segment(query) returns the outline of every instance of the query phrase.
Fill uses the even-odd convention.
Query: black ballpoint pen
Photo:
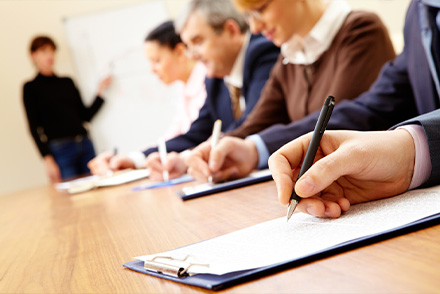
[[[333,96],[328,96],[326,99],[322,108],[317,122],[309,145],[302,165],[298,176],[297,181],[312,165],[322,137],[326,128],[332,112],[334,107],[335,101]],[[296,193],[294,188],[290,197],[287,215],[287,221],[289,220],[301,198]]]

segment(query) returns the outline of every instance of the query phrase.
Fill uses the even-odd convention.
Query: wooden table
[[[124,268],[122,264],[137,256],[164,251],[224,234],[285,215],[286,209],[278,203],[274,182],[268,182],[210,196],[182,202],[174,192],[175,187],[133,192],[129,188],[146,182],[146,180],[112,188],[102,188],[81,194],[73,195],[58,192],[49,186],[7,195],[0,196],[0,293],[189,293],[209,291],[141,274]],[[440,225],[357,249],[229,288],[220,292],[241,293],[390,293],[431,293],[440,291]]]

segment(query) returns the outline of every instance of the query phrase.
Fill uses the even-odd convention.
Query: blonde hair
[[[234,5],[237,9],[238,10],[242,12],[243,10],[248,9],[264,2],[264,0],[232,0],[232,1]]]

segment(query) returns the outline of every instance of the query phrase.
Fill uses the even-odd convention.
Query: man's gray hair
[[[244,18],[234,7],[231,0],[191,0],[185,7],[174,21],[176,32],[181,33],[185,26],[189,18],[194,12],[198,12],[205,16],[208,24],[211,26],[216,33],[220,33],[223,31],[223,27],[227,20],[232,19],[238,24],[242,33],[245,33],[249,28]]]

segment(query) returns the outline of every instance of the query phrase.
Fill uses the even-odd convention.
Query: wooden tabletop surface
[[[228,233],[285,215],[287,209],[278,203],[274,182],[268,182],[183,202],[175,193],[176,187],[131,192],[131,187],[148,182],[145,180],[117,187],[101,188],[85,193],[73,195],[55,191],[52,187],[43,187],[0,196],[0,293],[182,293],[211,292],[204,289],[184,285],[138,273],[124,268],[122,264],[132,260],[136,256],[161,252]],[[440,292],[440,225],[432,227],[343,253],[264,277],[220,291],[231,293],[427,293]]]

